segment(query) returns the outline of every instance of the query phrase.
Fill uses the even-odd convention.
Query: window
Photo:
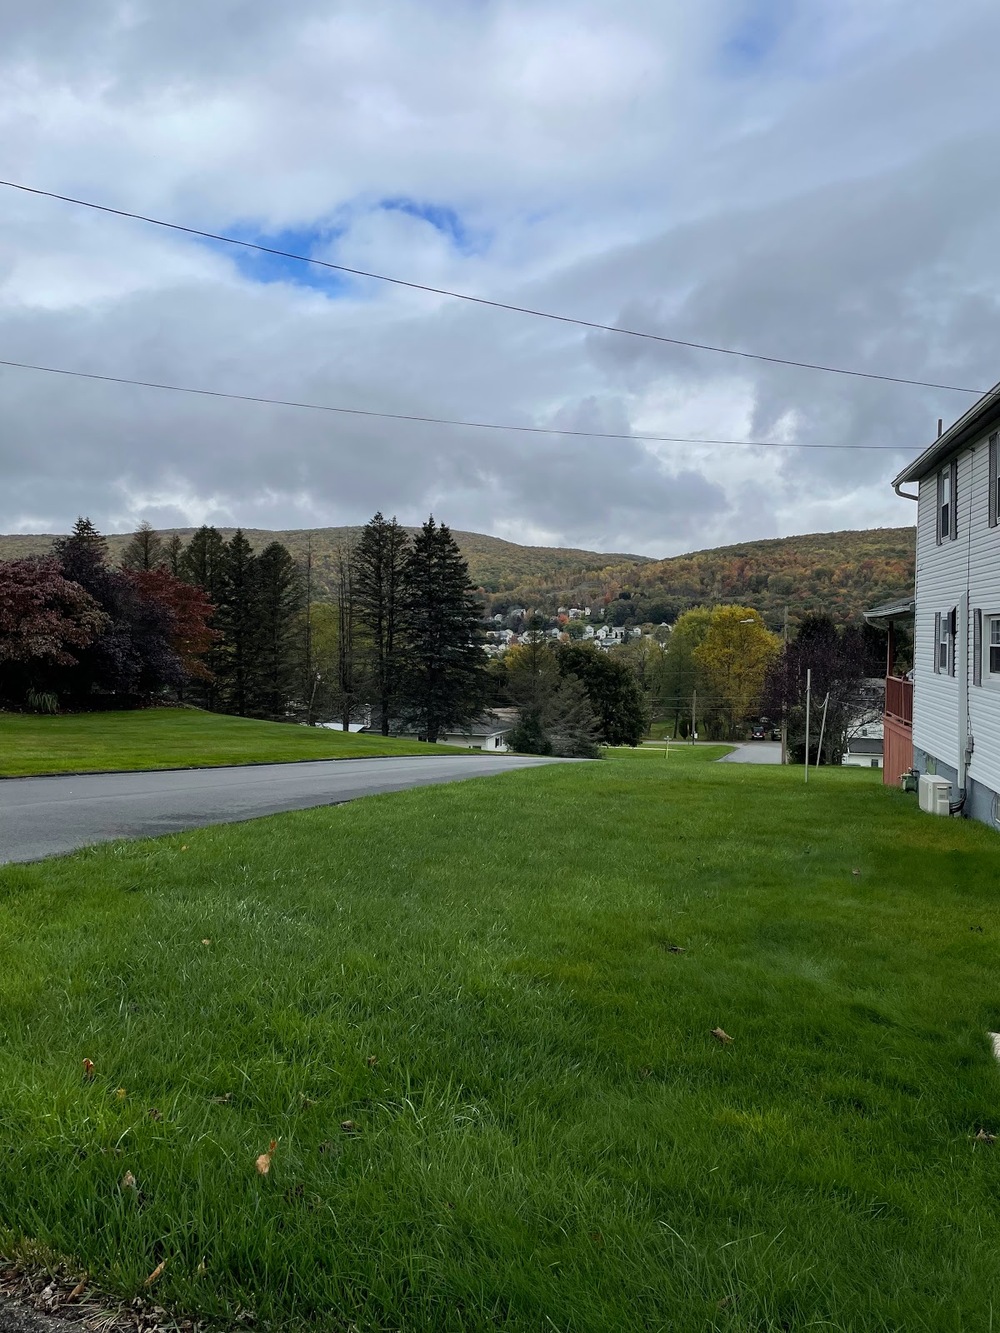
[[[957,538],[957,459],[937,475],[937,544]]]
[[[938,674],[955,675],[955,652],[956,610],[935,614],[934,637],[934,671]]]
[[[1000,681],[1000,616],[991,616],[987,618],[988,634],[986,649],[986,675],[996,681]]]
[[[998,433],[993,433],[989,438],[989,477],[988,518],[989,526],[996,527],[1000,518],[1000,475],[998,475]]]

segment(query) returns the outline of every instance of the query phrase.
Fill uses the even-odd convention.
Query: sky
[[[991,0],[455,0],[86,0],[0,7],[0,178],[412,281],[695,342],[985,390],[1000,378],[1000,106],[994,70],[1000,15]],[[662,556],[755,538],[914,522],[914,505],[893,495],[890,479],[976,398],[723,356],[529,317],[260,255],[0,187],[0,359],[229,392],[376,411],[554,428],[549,436],[398,422],[191,396],[0,367],[0,532],[60,532],[85,513],[106,531],[209,524],[280,528],[362,523],[378,509],[409,524],[427,517],[516,541]],[[663,444],[630,438],[642,434],[889,447],[878,451]],[[622,433],[620,441],[571,437],[569,430]]]

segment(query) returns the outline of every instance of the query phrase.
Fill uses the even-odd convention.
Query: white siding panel
[[[976,742],[968,776],[1000,792],[1000,686],[985,679],[983,686],[972,685],[973,620],[976,608],[987,614],[1000,614],[1000,528],[988,526],[989,467],[988,432],[958,459],[957,540],[936,544],[936,474],[924,479],[919,487],[916,587],[913,744],[957,769],[964,746],[965,727],[959,727],[959,678],[934,673],[934,616],[955,607],[968,589],[969,607],[967,644],[956,646],[956,673],[966,670],[968,681],[968,726]]]

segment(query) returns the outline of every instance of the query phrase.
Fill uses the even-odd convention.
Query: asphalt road
[[[751,742],[741,745],[718,761],[722,763],[763,764],[781,764],[781,744],[774,742]]]
[[[363,796],[490,775],[558,761],[535,757],[470,755],[363,759],[172,771],[8,779],[0,780],[0,863],[35,860],[103,841],[162,835],[211,824],[233,822],[275,813],[343,802]]]

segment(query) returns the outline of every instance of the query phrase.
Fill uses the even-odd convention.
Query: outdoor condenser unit
[[[945,778],[934,775],[922,774],[919,779],[918,792],[919,806],[921,810],[936,815],[948,816],[950,812],[951,788],[950,782]]]

